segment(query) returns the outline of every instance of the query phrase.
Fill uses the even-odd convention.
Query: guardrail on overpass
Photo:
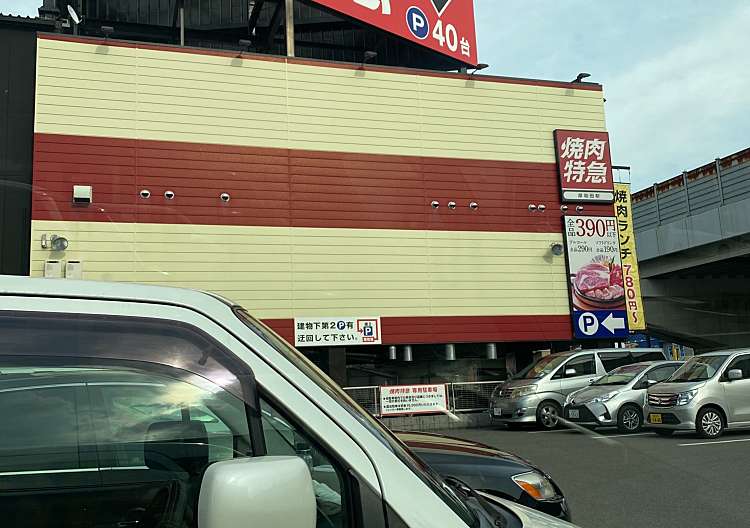
[[[634,194],[633,199],[633,211],[639,259],[644,261],[672,253],[738,236],[750,234],[750,148],[723,158],[718,158],[713,162]]]

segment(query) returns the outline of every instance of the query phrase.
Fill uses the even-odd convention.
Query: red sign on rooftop
[[[554,135],[558,169],[561,185],[562,202],[597,202],[612,203],[614,198],[613,175],[608,132],[598,132],[559,130],[555,130]]]
[[[475,21],[473,0],[314,0],[319,4],[399,36],[470,65],[477,65]]]

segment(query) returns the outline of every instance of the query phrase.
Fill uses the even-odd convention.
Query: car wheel
[[[675,431],[671,429],[652,429],[652,431],[656,433],[658,436],[667,437],[671,437]]]
[[[561,408],[555,401],[544,401],[539,406],[537,410],[536,417],[537,423],[545,429],[550,430],[554,429],[560,424]]]
[[[617,425],[619,433],[633,433],[637,432],[642,428],[643,422],[643,417],[642,412],[636,405],[625,405],[618,411]]]
[[[701,410],[698,414],[696,420],[696,430],[699,436],[703,438],[718,438],[723,433],[724,427],[724,422],[720,411],[713,407],[709,407]]]

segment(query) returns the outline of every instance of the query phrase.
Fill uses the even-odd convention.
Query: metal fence
[[[493,391],[503,381],[487,381],[483,382],[470,382],[446,383],[446,389],[448,400],[448,410],[455,413],[486,411],[489,407],[490,398]],[[380,416],[380,386],[364,386],[362,387],[349,387],[344,389],[356,402],[375,416]]]

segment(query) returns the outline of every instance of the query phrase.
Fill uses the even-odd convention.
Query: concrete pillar
[[[327,374],[338,384],[344,388],[347,384],[346,355],[346,348],[342,347],[330,347],[325,354],[325,361]]]

